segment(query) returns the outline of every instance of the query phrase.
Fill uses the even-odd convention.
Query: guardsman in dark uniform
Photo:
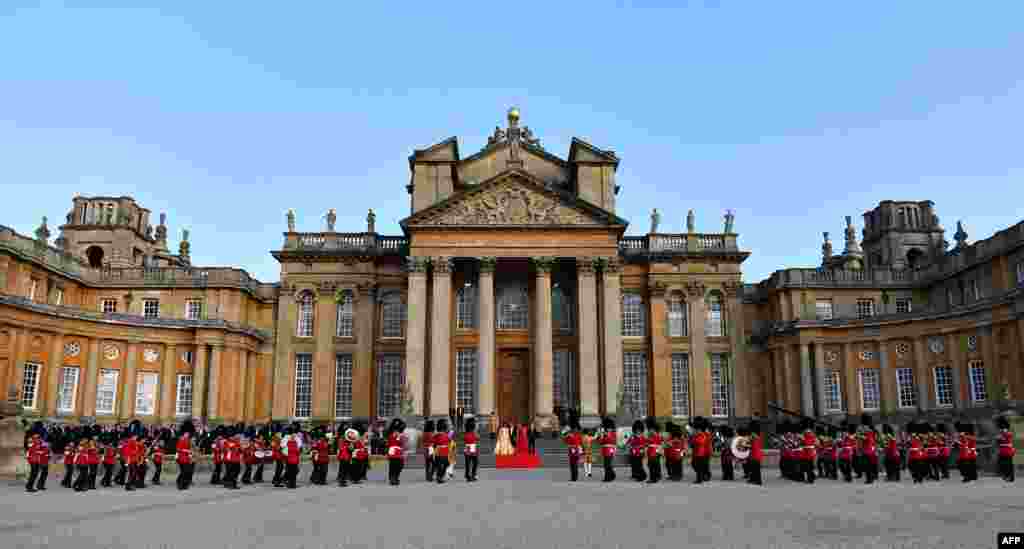
[[[449,450],[450,438],[448,435],[448,426],[446,420],[442,419],[437,421],[436,426],[436,432],[433,437],[435,456],[434,472],[436,476],[437,483],[442,485],[445,481],[446,471],[449,465]]]
[[[608,417],[602,418],[602,433],[599,438],[598,442],[601,448],[601,454],[603,459],[604,475],[603,482],[613,482],[616,477],[614,469],[614,463],[617,447],[617,435],[616,426],[613,420]]]
[[[660,431],[660,427],[654,417],[648,417],[646,421],[646,448],[647,464],[649,472],[647,483],[651,484],[658,483],[661,479],[662,474],[661,467],[661,456],[663,452],[663,440]]]
[[[568,461],[570,469],[570,476],[571,482],[578,482],[579,466],[582,459],[583,452],[582,445],[582,437],[579,431],[579,426],[576,424],[572,424],[569,431],[563,438],[563,440],[567,447],[568,457]]]
[[[65,471],[60,485],[65,488],[71,488],[73,483],[72,481],[74,476],[76,455],[76,444],[72,441],[68,441],[65,445],[63,456],[63,460]]]
[[[748,458],[748,465],[749,475],[748,482],[757,485],[762,485],[761,466],[764,457],[763,452],[764,447],[760,424],[758,421],[751,421],[749,428],[750,436],[750,454]]]
[[[670,437],[668,443],[665,453],[666,458],[665,462],[667,477],[669,481],[680,482],[683,477],[683,459],[686,449],[686,442],[681,427],[671,422],[666,425],[666,429]]]
[[[478,480],[477,475],[479,463],[479,436],[476,432],[476,419],[471,417],[467,419],[464,425],[465,430],[463,436],[465,467],[465,478],[467,482],[474,482]]]
[[[1014,439],[1014,434],[1010,428],[1010,424],[1008,420],[1005,416],[999,416],[996,420],[996,426],[1000,431],[997,438],[998,446],[998,462],[1000,475],[1005,482],[1015,482],[1014,459],[1015,454]]]
[[[940,466],[941,452],[941,443],[937,428],[925,423],[926,430],[924,434],[925,438],[925,449],[928,466],[928,476],[931,480],[936,481],[940,480],[941,476]]]
[[[406,426],[402,419],[394,418],[389,426],[386,444],[386,450],[388,461],[388,469],[389,483],[394,486],[400,485],[400,477],[404,464],[404,433]]]
[[[647,443],[644,434],[644,423],[637,419],[633,424],[632,433],[627,442],[630,453],[631,476],[634,481],[641,482],[645,481],[647,476],[643,466],[643,457],[645,453]]]
[[[433,420],[427,420],[424,424],[421,440],[424,454],[424,459],[426,479],[427,482],[432,482],[434,473],[434,435],[435,425]]]

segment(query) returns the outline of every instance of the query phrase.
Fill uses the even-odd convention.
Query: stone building
[[[1014,399],[1024,387],[1021,371],[1024,335],[1024,222],[971,245],[961,227],[949,252],[932,202],[884,202],[864,215],[863,244],[847,216],[844,252],[834,255],[827,233],[819,268],[779,270],[760,284],[742,284],[741,265],[750,253],[740,249],[731,212],[715,230],[697,232],[696,214],[689,212],[686,233],[662,234],[657,211],[645,236],[623,236],[628,222],[616,215],[618,156],[575,138],[565,159],[545,150],[513,109],[482,150],[463,158],[454,137],[410,155],[410,211],[399,236],[377,234],[372,209],[361,232],[336,232],[333,209],[322,232],[298,232],[291,211],[281,247],[272,253],[281,265],[280,283],[261,283],[237,268],[192,266],[187,232],[174,255],[168,251],[166,217],[153,229],[147,211],[128,197],[77,197],[53,246],[45,219],[33,239],[0,226],[0,384],[34,416],[109,423],[133,417],[165,423],[189,416],[220,422],[302,419],[317,422],[402,415],[448,416],[452,409],[555,428],[559,409],[578,409],[586,424],[624,409],[635,415],[729,418],[768,414],[772,405],[813,416],[985,407]]]

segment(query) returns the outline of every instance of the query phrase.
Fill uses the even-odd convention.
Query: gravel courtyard
[[[565,470],[513,471],[481,470],[479,483],[467,484],[459,478],[443,486],[423,482],[422,471],[407,471],[400,487],[387,486],[382,469],[370,471],[370,483],[346,488],[301,486],[298,490],[275,489],[266,484],[233,491],[207,485],[203,474],[199,486],[181,494],[171,484],[128,493],[120,489],[102,489],[82,495],[62,488],[52,475],[46,493],[27,494],[15,483],[0,485],[0,548],[41,547],[83,549],[95,547],[174,548],[265,547],[269,549],[337,547],[423,548],[468,547],[491,548],[688,547],[994,547],[996,531],[1024,531],[1024,504],[1019,487],[990,477],[966,487],[957,479],[915,487],[908,482],[869,486],[822,481],[812,487],[775,479],[777,472],[768,470],[766,487],[717,481],[697,487],[687,481],[649,486],[622,480],[629,472],[621,469],[618,482],[606,486],[593,477],[572,485]]]

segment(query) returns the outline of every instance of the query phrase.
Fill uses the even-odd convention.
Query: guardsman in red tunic
[[[662,476],[661,465],[661,456],[664,450],[663,445],[663,439],[660,432],[660,426],[654,417],[648,417],[646,421],[646,449],[647,465],[649,473],[647,483],[652,484],[659,482]]]
[[[241,449],[242,453],[242,461],[244,465],[244,469],[241,478],[241,484],[248,485],[252,484],[252,477],[254,465],[256,464],[255,443],[255,439],[247,439],[242,441],[242,445]]]
[[[569,467],[570,467],[571,481],[574,482],[578,481],[579,465],[582,458],[583,451],[582,446],[582,438],[577,424],[573,424],[568,433],[562,438],[567,447]]]
[[[883,430],[882,441],[885,457],[884,463],[886,472],[887,481],[894,482],[900,482],[901,457],[898,443],[893,428],[888,424],[883,424]]]
[[[179,490],[186,490],[191,486],[194,469],[194,451],[192,445],[192,436],[194,433],[194,426],[190,421],[186,421],[182,425],[179,431],[179,437],[176,443],[176,461],[178,465],[179,471],[176,483]]]
[[[645,454],[647,443],[644,433],[644,423],[638,420],[633,423],[632,433],[627,442],[630,453],[629,457],[631,469],[631,476],[634,481],[641,482],[645,481],[647,476],[643,466],[643,458]]]
[[[757,485],[762,485],[761,470],[761,466],[764,457],[763,450],[763,439],[761,435],[761,430],[760,423],[756,421],[752,421],[749,426],[750,440],[750,454],[748,458],[749,483]]]
[[[852,424],[844,422],[845,432],[842,437],[840,443],[838,459],[838,466],[843,476],[844,481],[849,483],[853,481],[852,471],[856,442],[856,426]]]
[[[314,473],[311,479],[311,484],[325,486],[327,481],[329,465],[329,449],[325,433],[321,430],[315,432],[315,439],[312,446],[311,459],[314,469]]]
[[[928,428],[920,423],[912,422],[907,425],[907,431],[910,436],[907,460],[907,465],[912,477],[913,483],[917,484],[922,483],[927,474],[929,466],[927,460],[924,437]]]
[[[951,457],[953,444],[954,440],[949,430],[948,426],[944,423],[939,423],[937,429],[941,438],[939,466],[942,479],[950,479],[949,462]]]
[[[272,438],[271,443],[271,457],[275,464],[275,470],[272,482],[273,487],[284,487],[286,458],[282,448],[282,438],[279,433],[275,433]]]
[[[970,423],[963,423],[956,425],[960,434],[959,447],[959,456],[958,461],[963,482],[969,482],[977,479],[977,464],[976,439],[974,433],[974,426]]]
[[[154,468],[154,474],[150,482],[154,485],[161,485],[161,477],[164,453],[164,441],[161,439],[154,439],[151,449],[151,457]]]
[[[129,434],[127,439],[121,447],[121,458],[125,464],[126,470],[126,474],[124,484],[126,491],[135,491],[138,482],[136,477],[138,470],[136,454],[139,452],[138,447],[140,445],[136,440],[136,434]]]
[[[431,483],[434,479],[434,472],[435,450],[434,444],[435,424],[433,420],[427,420],[424,424],[422,436],[421,438],[424,457],[426,481]]]
[[[928,465],[928,477],[932,480],[936,481],[940,479],[940,467],[941,445],[940,439],[936,429],[926,424],[927,428],[925,435],[925,445],[926,461]]]
[[[222,480],[222,474],[225,440],[223,427],[216,428],[216,437],[213,442],[212,447],[212,458],[214,466],[210,482],[212,485],[221,484]]]
[[[862,423],[864,430],[862,441],[862,450],[865,461],[865,473],[866,479],[865,484],[872,484],[878,477],[878,461],[877,433],[874,429],[872,417],[867,414],[862,414]]]
[[[694,420],[694,428],[699,430],[694,437],[693,452],[694,469],[697,475],[696,484],[706,482],[711,480],[710,466],[710,461],[712,450],[712,440],[710,432],[711,425],[705,418],[697,416]]]
[[[402,419],[394,418],[388,428],[388,434],[386,444],[386,453],[388,461],[388,476],[390,485],[397,486],[400,484],[400,477],[404,464],[404,433],[406,426]]]
[[[465,465],[465,478],[467,482],[473,482],[477,481],[477,477],[479,458],[479,435],[475,432],[476,426],[476,419],[471,417],[467,419],[463,436]]]
[[[445,483],[446,471],[449,465],[449,445],[451,441],[448,432],[447,420],[442,419],[437,421],[436,426],[437,431],[433,437],[435,456],[434,471],[438,485]]]
[[[337,457],[339,468],[337,476],[338,486],[343,487],[347,486],[352,474],[352,452],[354,443],[358,440],[358,432],[354,429],[347,427],[347,424],[342,424],[339,430],[339,437]]]
[[[616,426],[613,420],[606,416],[602,421],[602,432],[599,437],[598,442],[600,446],[603,460],[604,474],[603,482],[612,482],[617,478],[614,469],[614,462],[617,446],[617,435]]]
[[[118,460],[118,454],[116,446],[116,437],[111,434],[106,437],[103,446],[103,458],[104,474],[100,485],[108,488],[112,486],[113,473]]]
[[[240,436],[233,428],[229,433],[229,437],[224,446],[224,453],[223,460],[225,464],[225,468],[224,487],[231,489],[239,489],[238,482],[241,470],[242,454],[242,450]]]
[[[818,461],[822,477],[836,480],[837,476],[836,459],[837,455],[836,450],[836,433],[833,427],[823,428],[819,438],[819,447],[820,449]]]
[[[355,484],[360,484],[367,479],[369,456],[369,451],[366,427],[363,423],[356,423],[356,429],[359,434],[358,438],[354,445],[353,456],[354,462],[355,476],[353,482]]]
[[[668,444],[665,453],[666,458],[665,462],[666,468],[667,478],[672,481],[677,482],[681,481],[683,477],[683,459],[686,449],[686,441],[683,437],[683,430],[677,425],[671,422],[666,425],[666,429],[669,435]]]
[[[61,486],[65,488],[71,488],[75,467],[76,445],[72,442],[68,442],[65,446],[63,454],[63,462],[65,470],[61,483]]]
[[[1015,454],[1014,439],[1014,434],[1010,428],[1010,424],[1008,420],[1005,416],[999,416],[996,421],[996,426],[1001,430],[997,438],[998,444],[998,461],[1000,474],[1004,481],[1009,482],[1015,482],[1014,459]]]
[[[293,489],[297,488],[296,482],[299,472],[299,467],[301,456],[301,451],[297,437],[298,436],[297,429],[291,427],[285,443],[286,475],[286,481],[288,488]]]
[[[259,484],[264,482],[264,468],[269,456],[269,452],[266,447],[266,444],[263,438],[257,436],[253,444],[253,454],[255,461],[255,468],[252,480],[253,483]]]
[[[800,459],[803,475],[803,480],[807,483],[813,484],[815,480],[815,461],[817,457],[817,438],[813,429],[813,423],[806,419],[803,426],[802,442]]]
[[[41,462],[42,450],[42,439],[39,433],[33,433],[26,449],[26,459],[30,469],[30,473],[26,485],[26,492],[37,492],[36,484],[41,474],[41,469],[43,466]]]

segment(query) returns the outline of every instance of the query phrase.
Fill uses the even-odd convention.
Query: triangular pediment
[[[523,170],[513,169],[497,175],[489,180],[464,190],[444,201],[419,212],[401,222],[402,227],[443,226],[497,226],[572,227],[581,226],[586,227],[613,226],[625,228],[627,222],[610,213],[543,182]]]

